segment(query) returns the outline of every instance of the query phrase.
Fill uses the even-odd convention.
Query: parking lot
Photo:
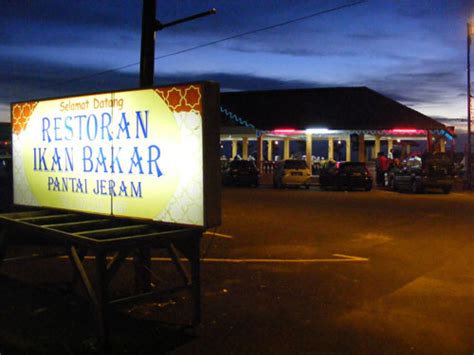
[[[209,232],[202,240],[203,271],[203,322],[195,334],[170,326],[170,322],[186,320],[189,300],[183,296],[164,302],[120,310],[112,327],[112,341],[116,353],[224,353],[247,354],[330,353],[436,353],[471,354],[474,349],[474,262],[473,256],[474,194],[457,192],[446,195],[440,193],[414,194],[377,190],[366,192],[321,191],[317,188],[303,189],[275,189],[261,188],[224,188],[222,202],[222,226]],[[1,300],[5,306],[0,314],[0,349],[3,354],[37,351],[46,353],[60,349],[74,353],[86,348],[92,335],[90,322],[79,304],[61,287],[67,280],[68,265],[61,258],[56,260],[6,264],[2,271],[2,285],[8,285],[10,292],[2,292]],[[168,261],[155,260],[153,269],[163,283],[173,279]],[[114,286],[118,292],[128,287],[131,277],[127,265],[123,278]],[[72,303],[72,315],[65,309]]]

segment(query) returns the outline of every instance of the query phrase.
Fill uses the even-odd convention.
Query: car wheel
[[[273,187],[277,189],[281,187],[281,183],[277,180],[274,180],[273,183]]]
[[[451,187],[445,187],[443,188],[442,189],[443,193],[445,194],[449,194],[451,190]]]

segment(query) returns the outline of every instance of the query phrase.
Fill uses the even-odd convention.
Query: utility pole
[[[467,167],[466,171],[467,179],[467,189],[471,190],[472,186],[472,178],[471,157],[472,145],[471,134],[471,98],[472,100],[471,92],[470,57],[471,43],[472,27],[471,23],[467,23],[467,136],[467,156],[466,161]]]
[[[156,0],[143,0],[142,25],[141,50],[140,67],[140,87],[144,88],[153,86],[154,75],[155,47],[155,38],[156,32],[168,27],[216,13],[216,9],[212,9],[208,11],[200,13],[194,15],[169,22],[165,24],[156,19]]]
[[[216,9],[212,9],[208,11],[183,18],[164,24],[156,19],[156,0],[143,0],[142,25],[140,68],[140,82],[139,84],[141,88],[153,87],[154,75],[155,47],[155,38],[156,32],[168,27],[216,13]],[[146,247],[140,247],[134,258],[135,276],[135,287],[137,292],[148,292],[150,289],[150,276],[149,271],[151,268],[151,256],[150,249]]]

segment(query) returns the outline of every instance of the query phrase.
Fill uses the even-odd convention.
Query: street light
[[[471,163],[471,149],[472,145],[471,136],[471,89],[470,66],[470,52],[472,32],[473,28],[471,23],[467,23],[467,133],[468,137],[467,142],[467,157],[466,161],[467,167],[466,171],[467,179],[467,187],[470,191],[471,187],[472,172]]]
[[[155,33],[165,28],[186,22],[206,16],[216,14],[216,9],[214,9],[176,20],[164,24],[156,19],[156,0],[143,0],[142,29],[141,45],[140,68],[140,87],[149,87],[153,85],[154,69],[155,37]]]

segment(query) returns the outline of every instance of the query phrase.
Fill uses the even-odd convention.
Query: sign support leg
[[[3,226],[0,231],[0,268],[2,265],[2,263],[6,255],[7,247],[7,227]]]
[[[141,293],[150,291],[151,289],[150,283],[151,283],[150,275],[151,265],[151,252],[149,247],[145,246],[137,249],[134,259],[135,285],[135,293]]]
[[[108,310],[108,288],[107,267],[106,252],[102,251],[98,251],[96,254],[96,286],[97,293],[96,316],[98,328],[100,349],[105,352],[108,348],[109,343]]]
[[[201,322],[201,291],[200,268],[200,241],[202,234],[202,230],[194,230],[190,232],[193,235],[184,243],[176,243],[175,246],[189,261],[191,274],[191,288],[193,303],[193,316],[192,325],[197,327]]]

